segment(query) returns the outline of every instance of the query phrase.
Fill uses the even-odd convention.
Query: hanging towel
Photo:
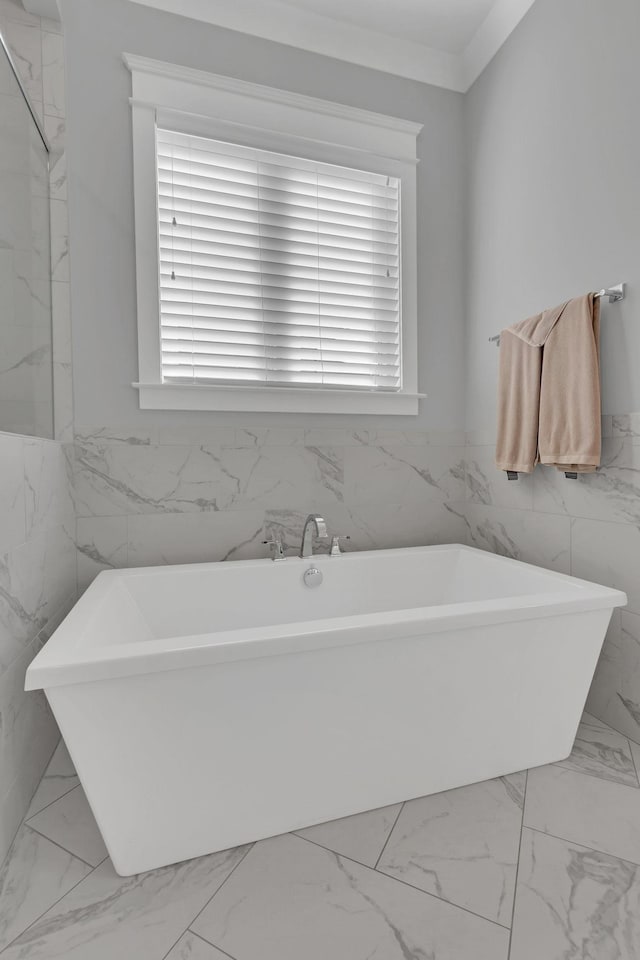
[[[599,355],[599,300],[592,293],[569,301],[512,326],[501,333],[500,347],[496,465],[500,470],[530,473],[538,462],[553,465],[564,472],[592,472],[600,463],[601,441]]]

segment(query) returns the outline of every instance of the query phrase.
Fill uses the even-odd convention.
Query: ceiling
[[[420,43],[450,53],[459,54],[463,52],[494,4],[494,0],[390,0],[300,0],[283,0],[288,6],[343,21],[359,27],[386,35]]]
[[[137,3],[247,33],[405,77],[463,92],[470,87],[536,0],[130,0]],[[26,9],[44,16],[57,16],[56,0],[23,0]]]

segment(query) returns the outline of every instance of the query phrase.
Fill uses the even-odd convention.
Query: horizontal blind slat
[[[183,383],[215,383],[318,387],[392,391],[400,389],[399,181],[382,175],[334,167],[165,130],[157,130],[159,243],[162,361],[163,379]]]

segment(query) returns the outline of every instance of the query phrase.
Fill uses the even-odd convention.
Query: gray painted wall
[[[130,77],[120,58],[123,51],[199,68],[421,122],[425,125],[419,146],[419,257],[420,389],[430,395],[418,418],[349,418],[349,427],[460,428],[463,424],[462,366],[463,358],[463,100],[461,95],[147,8],[122,0],[61,0],[67,53],[68,110],[69,198],[72,233],[75,394],[75,423],[131,425],[140,423],[267,424],[345,426],[342,417],[282,415],[155,414],[139,410],[131,382],[137,379],[131,140]]]
[[[467,95],[465,105],[469,179],[467,377],[467,502],[464,512],[471,544],[623,589],[630,599],[627,609],[614,615],[588,701],[588,710],[640,743],[640,415],[640,130],[638,104],[640,89],[640,4],[635,0],[539,0]],[[597,474],[570,481],[553,469],[537,467],[533,475],[510,484],[493,464],[497,351],[486,339],[505,326],[574,295],[624,280],[630,284],[626,302],[604,306],[601,336],[604,426],[603,465]]]
[[[465,98],[469,191],[468,231],[467,430],[494,428],[497,351],[486,339],[507,325],[581,292],[627,280],[631,285],[627,303],[605,309],[602,326],[603,412],[616,413],[640,410],[640,325],[638,321],[640,265],[640,127],[638,123],[640,6],[636,0],[538,0]]]

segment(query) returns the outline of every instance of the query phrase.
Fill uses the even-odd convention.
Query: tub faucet
[[[308,558],[313,556],[313,540],[312,525],[315,526],[315,533],[318,538],[324,539],[328,539],[328,534],[325,520],[321,516],[310,514],[306,519],[303,530],[300,554],[300,558]]]

